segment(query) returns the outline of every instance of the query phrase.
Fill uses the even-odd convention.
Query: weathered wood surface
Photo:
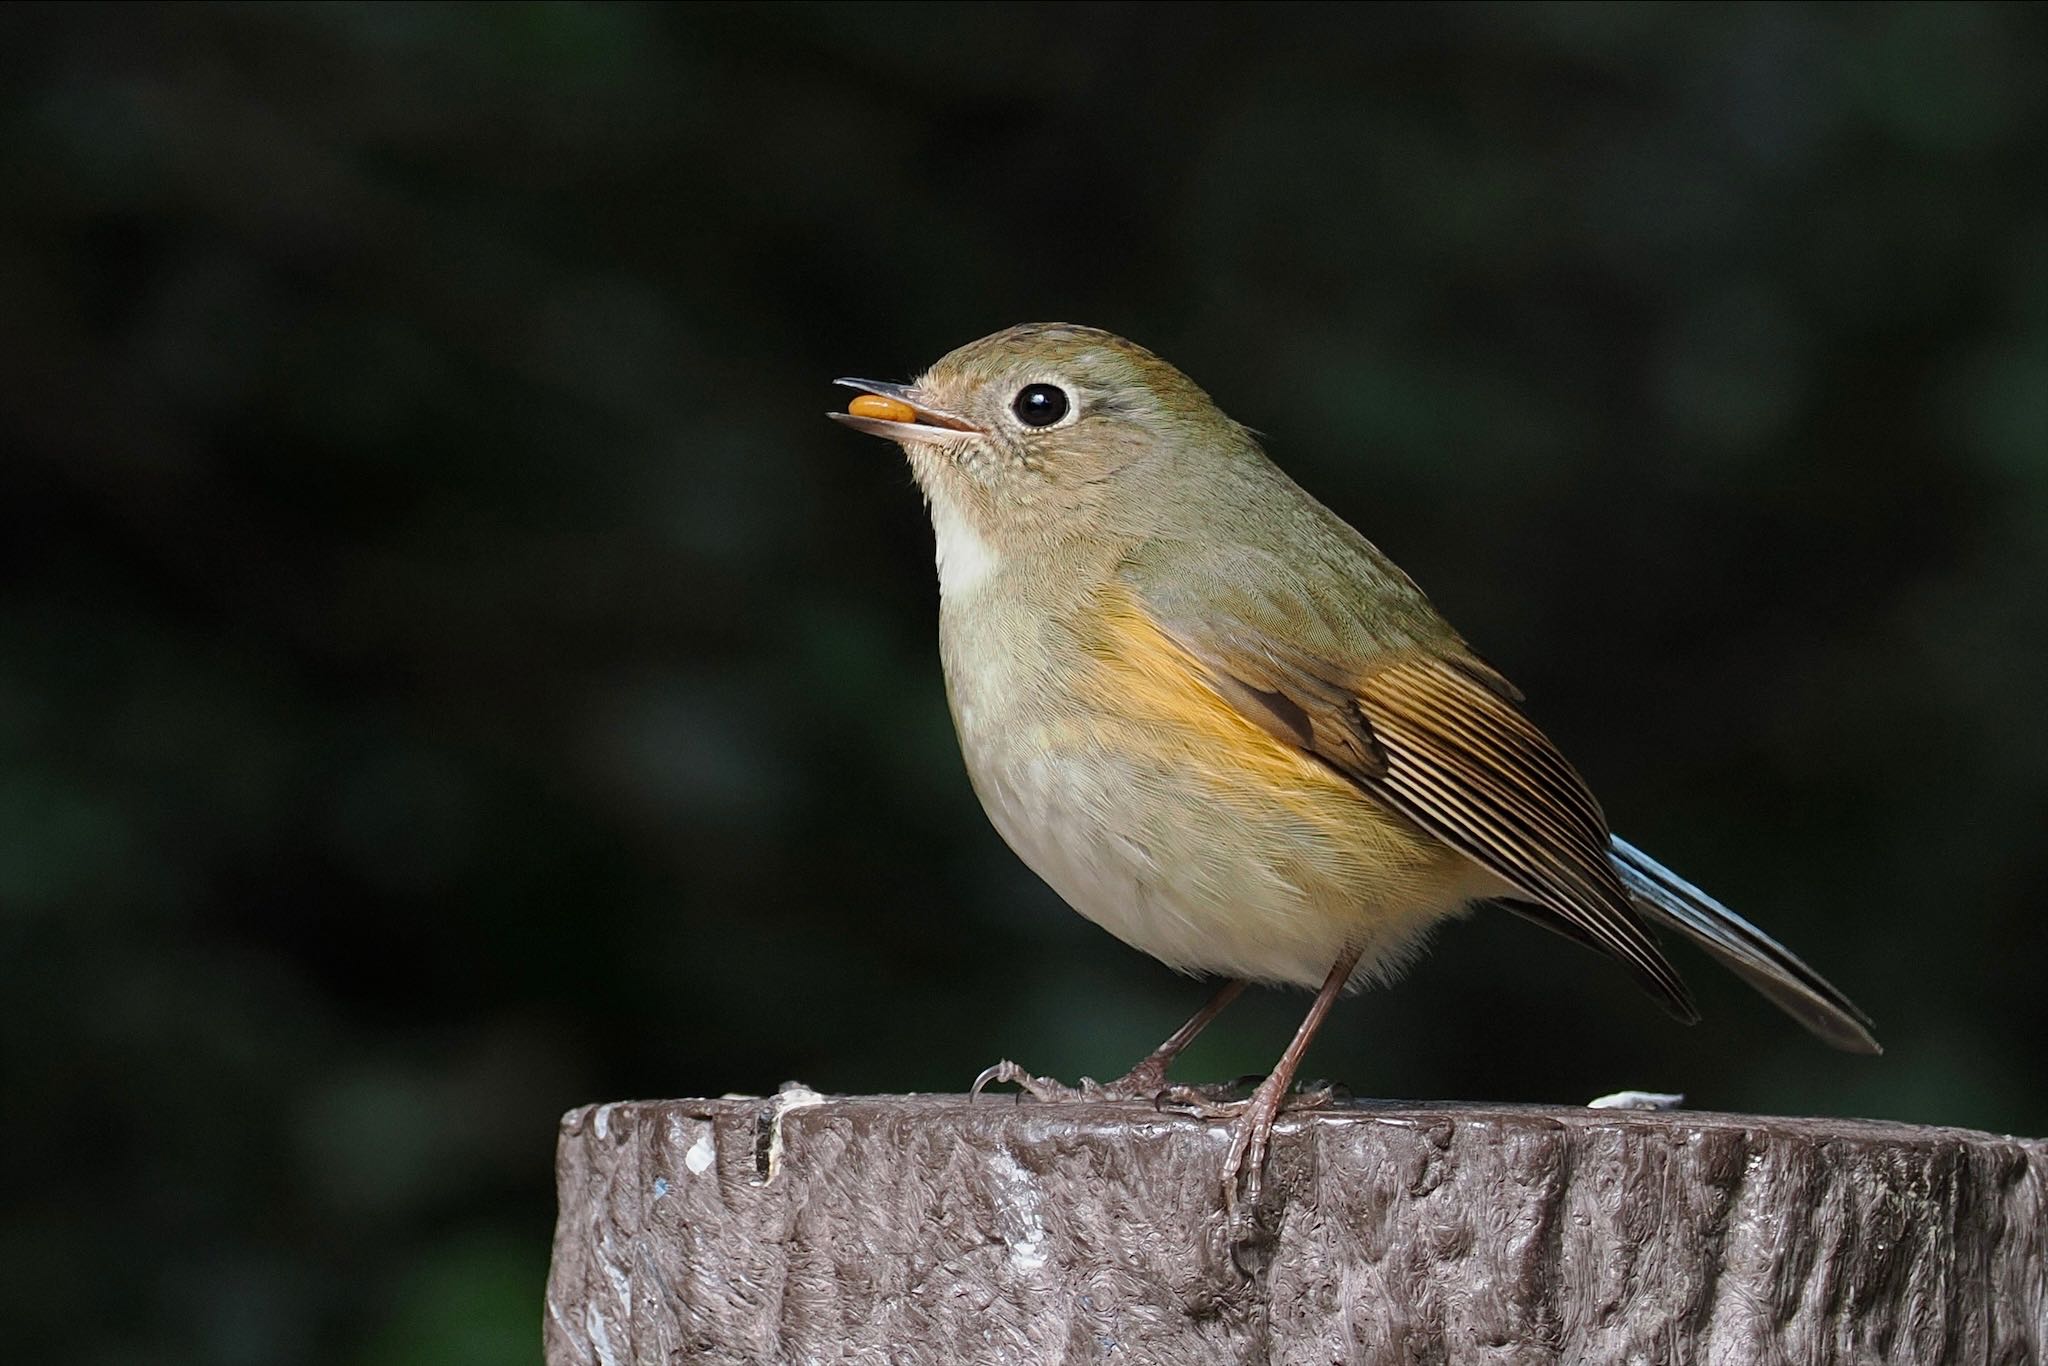
[[[1282,1119],[1257,1238],[1234,1243],[1219,1210],[1217,1171],[1229,1137],[1225,1126],[1129,1103],[1034,1104],[1005,1097],[817,1097],[793,1091],[777,1098],[622,1103],[581,1109],[564,1118],[558,1161],[560,1206],[545,1330],[549,1366],[673,1363],[1412,1363],[1686,1362],[2031,1363],[2048,1354],[2048,1144],[1967,1131],[1852,1121],[1529,1107],[1369,1104]]]

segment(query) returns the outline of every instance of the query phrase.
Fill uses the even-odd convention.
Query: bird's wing
[[[1327,764],[1374,798],[1481,865],[1517,891],[1512,909],[1618,959],[1679,1018],[1697,1019],[1690,993],[1636,915],[1608,855],[1610,836],[1602,811],[1578,774],[1519,708],[1519,694],[1428,612],[1409,604],[1396,619],[1375,624],[1357,619],[1271,557],[1260,555],[1252,575],[1243,562],[1208,585],[1190,580],[1200,569],[1183,559],[1166,567],[1135,560],[1126,566],[1124,582],[1158,629],[1181,648],[1215,691],[1270,734]]]

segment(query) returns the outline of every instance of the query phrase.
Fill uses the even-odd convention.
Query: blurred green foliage
[[[1622,1085],[1687,1091],[1694,1104],[2048,1130],[2041,1066],[2048,604],[2048,13],[2029,6],[1461,6],[1388,9],[401,6],[7,7],[0,18],[0,1077],[10,1140],[0,1252],[9,1343],[28,1359],[87,1363],[486,1363],[534,1359],[557,1113],[596,1098],[772,1089],[956,1089],[999,1054],[1065,1075],[1120,1070],[1202,996],[1060,908],[988,831],[963,778],[941,700],[928,529],[900,460],[820,420],[835,374],[899,375],[1006,323],[1060,317],[1125,331],[1188,369],[1296,475],[1414,571],[1594,780],[1619,828],[1784,936],[1873,1012],[1888,1056],[1836,1057],[1693,956],[1708,1023],[1678,1029],[1606,964],[1500,915],[1453,927],[1407,984],[1344,1007],[1310,1064],[1371,1094],[1578,1101]],[[1188,1059],[1194,1076],[1264,1070],[1301,1006],[1272,996],[1238,1008]]]

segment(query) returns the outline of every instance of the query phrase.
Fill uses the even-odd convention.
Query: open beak
[[[895,440],[945,441],[956,438],[960,433],[981,433],[984,429],[956,415],[922,402],[909,385],[854,378],[841,378],[833,381],[884,402],[854,401],[855,411],[827,413],[831,419],[866,433]]]

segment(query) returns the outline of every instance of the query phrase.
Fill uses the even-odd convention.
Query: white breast
[[[931,500],[930,507],[936,542],[936,561],[942,596],[955,599],[974,593],[1000,566],[997,554],[969,519],[952,500],[941,494]]]

